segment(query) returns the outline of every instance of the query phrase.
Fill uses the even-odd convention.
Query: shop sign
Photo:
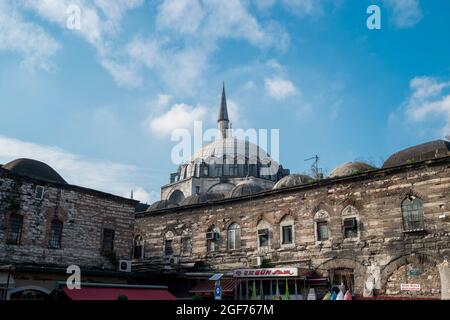
[[[401,284],[400,287],[401,290],[404,291],[420,291],[421,289],[421,285],[419,284]]]
[[[298,276],[298,268],[265,268],[263,269],[239,269],[235,270],[233,274],[235,278],[256,277],[293,277]]]

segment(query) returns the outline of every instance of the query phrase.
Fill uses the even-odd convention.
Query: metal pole
[[[7,298],[9,286],[10,278],[12,267],[11,265],[10,268],[8,270],[8,275],[6,287],[4,294],[4,300],[8,299]]]

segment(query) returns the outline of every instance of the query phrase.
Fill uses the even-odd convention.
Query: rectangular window
[[[357,219],[355,218],[347,218],[349,219],[345,219],[343,223],[344,233],[344,238],[354,238],[358,236],[358,230]]]
[[[283,226],[282,229],[282,243],[283,245],[287,244],[291,244],[293,243],[292,228],[293,228],[292,225],[288,225],[290,226]]]
[[[268,247],[269,245],[269,230],[267,229],[260,229],[259,231],[258,229],[259,247]]]
[[[182,249],[182,253],[185,254],[190,254],[191,252],[191,238],[186,236],[181,238]]]
[[[20,244],[21,237],[23,225],[23,216],[16,214],[12,214],[10,217],[9,226],[9,230],[8,234],[7,243],[10,244],[16,245]]]
[[[56,220],[52,222],[51,227],[50,234],[49,247],[53,249],[60,249],[61,247],[61,243],[63,227],[63,223],[57,220]]]
[[[42,186],[37,186],[35,190],[35,199],[40,200],[42,200],[44,196],[44,194],[45,188]]]
[[[164,251],[165,255],[171,255],[173,254],[173,250],[172,243],[173,245],[173,240],[165,240]]]
[[[115,231],[111,229],[103,229],[103,236],[102,249],[103,253],[110,254],[108,253],[113,253],[114,249],[114,243]]]
[[[323,241],[328,240],[328,223],[325,221],[321,222],[317,222],[317,240],[319,241]]]

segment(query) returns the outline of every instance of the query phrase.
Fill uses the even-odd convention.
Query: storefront
[[[329,290],[330,286],[328,279],[318,277],[314,271],[308,269],[292,268],[263,268],[259,269],[238,269],[233,271],[231,275],[227,275],[221,279],[222,298],[226,300],[304,300],[308,299],[312,300],[319,299],[325,295]],[[214,289],[215,285],[214,281],[206,281],[200,283],[190,290],[191,295],[210,299],[214,297]]]

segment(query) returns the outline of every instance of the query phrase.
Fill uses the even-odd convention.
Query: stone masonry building
[[[0,167],[0,267],[0,298],[20,299],[24,297],[39,299],[49,294],[53,288],[55,281],[65,281],[68,276],[65,271],[69,265],[76,265],[80,267],[84,282],[107,282],[126,283],[126,272],[118,272],[118,261],[131,259],[134,228],[134,213],[137,201],[120,197],[94,190],[68,184],[59,174],[46,164],[35,160],[25,159],[18,159]],[[8,283],[8,298],[2,295]],[[4,266],[11,266],[12,270]]]
[[[187,287],[197,284],[196,279],[205,279],[216,272],[232,277],[234,270],[270,268],[294,268],[311,271],[318,277],[329,280],[329,285],[344,285],[357,297],[449,298],[448,260],[450,256],[450,142],[438,140],[404,150],[392,155],[380,169],[361,162],[348,163],[336,168],[329,177],[315,180],[308,176],[292,174],[276,180],[273,187],[256,188],[254,182],[244,182],[245,188],[237,186],[222,197],[211,197],[206,189],[178,204],[161,202],[136,215],[134,266],[136,271],[172,275],[180,285],[185,281]]]

